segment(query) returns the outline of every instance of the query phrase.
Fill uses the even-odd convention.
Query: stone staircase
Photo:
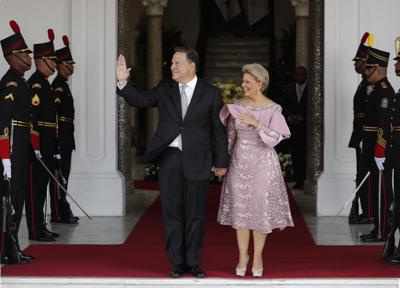
[[[204,77],[207,81],[212,82],[220,81],[224,82],[232,80],[241,84],[242,75],[241,70],[242,65],[252,63],[259,63],[265,67],[269,67],[270,43],[270,39],[266,38],[245,38],[223,37],[221,38],[209,38],[208,40],[205,58]]]

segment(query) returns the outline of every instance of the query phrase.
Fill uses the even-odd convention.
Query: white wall
[[[319,215],[335,215],[348,199],[352,197],[355,186],[354,178],[355,174],[355,150],[347,147],[351,133],[353,113],[352,106],[352,100],[360,78],[354,71],[352,59],[354,56],[361,37],[365,31],[375,34],[375,42],[374,47],[391,53],[388,69],[389,73],[388,77],[395,90],[400,86],[400,82],[394,73],[394,40],[400,33],[398,15],[400,8],[400,0],[325,0],[325,40],[324,103],[324,120],[325,124],[324,151],[324,171],[318,182],[318,190],[317,211]],[[351,204],[343,211],[342,215],[347,215]]]
[[[23,35],[29,47],[33,48],[33,43],[48,42],[47,29],[52,27],[55,31],[56,39],[55,43],[56,49],[63,47],[61,38],[65,33],[69,36],[74,59],[77,63],[76,70],[70,82],[75,102],[76,118],[76,129],[75,134],[77,150],[73,153],[71,176],[69,186],[69,192],[90,215],[123,215],[125,211],[125,191],[124,182],[117,168],[117,123],[115,85],[115,66],[117,38],[117,0],[33,0],[2,0],[0,4],[0,39],[4,38],[12,34],[8,24],[10,19],[15,19],[19,24]],[[1,56],[0,73],[2,74],[8,69],[4,60]],[[75,214],[82,215],[72,203]],[[27,78],[32,73],[27,73]]]

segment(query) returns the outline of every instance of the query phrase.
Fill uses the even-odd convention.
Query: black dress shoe
[[[55,219],[57,218],[52,218],[50,222],[56,224],[78,224],[79,218],[80,217],[74,216],[67,218],[61,218]]]
[[[359,237],[361,239],[366,238],[377,237],[377,230],[375,230],[375,227],[372,231],[367,234],[364,234]]]
[[[400,264],[400,255],[396,255],[391,257],[386,258],[386,260],[393,264]]]
[[[360,216],[357,221],[358,223],[356,224],[373,224],[374,220],[373,218],[369,218],[366,216]]]
[[[43,229],[42,231],[40,231],[38,236],[35,237],[31,236],[30,235],[29,240],[44,242],[54,242],[55,240],[55,238],[54,238],[49,235],[45,233],[43,233]]]
[[[21,263],[28,263],[33,261],[34,259],[34,257],[24,254],[21,252],[19,252],[19,258]]]
[[[20,251],[18,251],[18,253],[19,257],[23,257],[33,260],[35,259],[35,257],[31,255],[25,254],[24,252]]]
[[[375,234],[369,233],[371,234],[361,235],[360,238],[362,242],[382,242],[386,241],[386,238],[384,237],[379,237]]]
[[[61,236],[59,234],[48,230],[46,226],[45,225],[42,229],[42,232],[48,237],[57,238]]]
[[[195,265],[191,267],[190,271],[193,276],[197,278],[203,278],[205,277],[205,273],[201,268],[199,265]]]
[[[184,265],[176,265],[172,268],[174,269],[170,272],[170,276],[173,278],[177,278],[181,277],[184,272],[185,272],[185,268]]]
[[[373,219],[369,218],[368,217],[363,215],[359,215],[358,217],[350,218],[349,216],[349,224],[371,224],[373,223]]]
[[[55,233],[48,230],[47,229],[46,227],[43,227],[41,231],[40,229],[39,235],[48,237],[49,238],[55,238],[60,237],[60,234]]]
[[[32,260],[25,257],[21,257],[19,255],[18,258],[19,259],[10,261],[10,260],[6,255],[5,257],[1,257],[1,264],[27,264],[31,262]]]

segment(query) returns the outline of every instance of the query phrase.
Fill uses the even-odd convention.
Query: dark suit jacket
[[[298,125],[292,125],[289,121],[289,125],[294,129],[291,129],[292,134],[296,134],[296,132],[303,133],[306,131],[307,125],[307,94],[308,87],[307,83],[299,103],[297,99],[296,88],[296,83],[294,82],[289,84],[288,83],[287,92],[287,98],[285,102],[284,109],[284,113],[287,118],[293,115],[301,115],[304,120]]]
[[[142,159],[143,163],[148,163],[155,162],[157,159],[173,140],[180,134],[182,138],[182,154],[184,175],[187,179],[196,180],[202,180],[209,179],[211,174],[211,167],[228,167],[227,131],[225,127],[220,120],[219,115],[220,110],[223,104],[219,89],[209,84],[202,79],[198,79],[193,96],[190,103],[184,119],[182,121],[181,105],[179,89],[179,84],[173,80],[168,81],[164,80],[159,82],[157,86],[149,91],[140,92],[132,85],[128,84],[121,90],[117,89],[117,93],[125,99],[130,105],[143,108],[146,107],[157,107],[159,112],[159,122],[154,136],[151,140]]]

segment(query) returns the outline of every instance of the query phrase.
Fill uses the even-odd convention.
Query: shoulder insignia
[[[64,88],[58,87],[54,89],[54,92],[63,92],[64,90],[62,89]]]
[[[57,103],[61,103],[61,101],[59,97],[58,97],[56,98],[55,98],[54,102]]]
[[[385,82],[381,82],[382,89],[383,88],[385,89],[388,88],[387,84]]]
[[[12,93],[9,94],[4,97],[5,100],[12,99],[10,100],[14,101],[14,98]]]
[[[38,106],[40,103],[40,99],[38,95],[36,93],[35,95],[32,99],[31,103],[33,104],[31,105]]]
[[[389,104],[388,98],[383,98],[381,102],[381,108],[385,109],[388,108],[388,104]]]
[[[9,128],[7,127],[5,127],[3,131],[3,135],[8,136],[9,136]]]
[[[7,83],[6,82],[6,87],[12,86],[17,87],[18,86],[16,82],[15,81],[11,81]]]
[[[41,84],[37,83],[34,83],[34,85],[33,83],[31,87],[33,88],[31,89],[38,88],[40,89],[42,87]]]

